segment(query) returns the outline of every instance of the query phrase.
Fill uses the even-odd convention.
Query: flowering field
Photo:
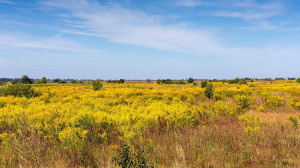
[[[115,167],[114,158],[118,158],[125,144],[131,146],[130,152],[140,151],[141,146],[145,154],[144,160],[155,167],[276,167],[299,167],[300,132],[298,127],[300,106],[300,85],[294,82],[282,81],[266,82],[250,82],[246,84],[231,84],[219,82],[213,82],[214,89],[212,98],[208,99],[203,88],[198,84],[175,85],[161,84],[104,84],[102,89],[95,91],[89,84],[81,85],[77,84],[61,85],[33,85],[33,90],[42,94],[32,98],[8,96],[0,96],[0,162],[3,167],[66,167],[70,166],[83,167]]]

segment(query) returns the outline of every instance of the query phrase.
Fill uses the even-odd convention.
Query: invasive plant
[[[103,84],[102,84],[100,79],[98,79],[94,81],[93,80],[92,85],[94,90],[100,90],[103,86]]]
[[[244,95],[239,95],[235,96],[234,100],[235,100],[237,105],[241,106],[243,109],[248,109],[246,110],[250,109],[250,108],[253,104],[254,103],[254,99],[251,97]]]

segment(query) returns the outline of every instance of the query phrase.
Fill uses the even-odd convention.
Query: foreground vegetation
[[[294,81],[256,82],[239,82],[235,84],[229,84],[225,82],[202,83],[193,83],[182,85],[149,83],[145,84],[119,84],[115,83],[103,84],[98,80],[91,85],[42,85],[8,85],[0,86],[0,164],[4,167],[119,167],[244,167],[300,167],[300,129],[298,125],[300,121],[300,85]],[[15,94],[16,87],[23,89],[22,95]]]

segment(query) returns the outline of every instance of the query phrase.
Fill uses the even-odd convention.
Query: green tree
[[[27,75],[23,75],[21,81],[23,84],[32,84],[33,82]]]
[[[98,79],[94,81],[93,80],[92,85],[94,90],[100,90],[103,86],[103,84],[102,84],[100,79]]]
[[[42,77],[40,80],[40,83],[44,84],[48,82],[47,81],[46,77]]]
[[[158,79],[157,82],[157,84],[161,84],[162,80],[160,79]]]
[[[189,83],[193,83],[194,81],[194,79],[192,78],[188,78],[187,82]]]
[[[214,84],[211,83],[207,84],[207,85],[205,89],[205,96],[210,99],[213,97],[213,93],[214,89],[213,90],[213,85]]]
[[[119,82],[119,84],[125,83],[125,80],[124,79],[120,79]]]
[[[151,79],[147,79],[147,81],[146,79],[147,83],[151,83]]]
[[[297,78],[296,82],[299,83],[300,83],[300,78]]]
[[[55,83],[60,83],[61,79],[60,78],[56,78],[55,80],[54,78],[52,82]]]

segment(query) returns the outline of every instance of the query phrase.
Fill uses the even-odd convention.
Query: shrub
[[[160,79],[158,79],[157,82],[157,84],[161,84],[162,80]]]
[[[58,83],[63,84],[67,83],[66,80],[62,80]]]
[[[1,87],[2,83],[0,80],[0,85]]]
[[[193,86],[196,86],[198,84],[195,82],[193,82]]]
[[[212,83],[208,83],[210,84],[207,84],[205,91],[205,94],[207,98],[211,99],[213,96],[213,91],[214,91]]]
[[[55,80],[54,78],[52,82],[57,83],[58,83],[62,80],[60,78],[56,78]]]
[[[300,83],[300,78],[297,78],[296,82],[299,83]]]
[[[103,86],[103,84],[102,84],[100,79],[98,79],[94,81],[93,80],[92,85],[94,90],[100,90]]]
[[[118,83],[120,84],[125,83],[125,80],[124,79],[120,79]]]
[[[16,84],[8,84],[10,85],[1,86],[0,89],[0,96],[11,96],[22,97],[24,96],[28,98],[40,96],[42,94],[34,91],[30,85]]]
[[[250,109],[250,108],[253,104],[254,103],[254,99],[251,97],[243,95],[238,95],[234,98],[235,100],[237,105],[241,106],[243,109],[248,109],[246,110]]]
[[[208,82],[206,81],[202,81],[201,83],[201,87],[204,88],[207,86]]]
[[[44,84],[48,82],[47,81],[46,77],[42,77],[40,80],[40,83]]]
[[[76,80],[72,80],[71,83],[73,83],[73,84],[77,83]]]
[[[189,83],[193,83],[194,81],[194,79],[192,78],[190,78],[186,81]]]
[[[32,84],[33,82],[27,75],[23,75],[21,81],[23,84]]]
[[[153,165],[149,165],[148,162],[149,155],[145,155],[144,152],[143,148],[139,148],[141,149],[136,153],[134,152],[132,153],[130,149],[130,146],[125,144],[126,145],[123,145],[118,157],[113,159],[115,166],[118,166],[124,168],[151,168],[155,167]]]
[[[146,79],[147,83],[151,83],[151,79],[147,79],[147,81]]]

